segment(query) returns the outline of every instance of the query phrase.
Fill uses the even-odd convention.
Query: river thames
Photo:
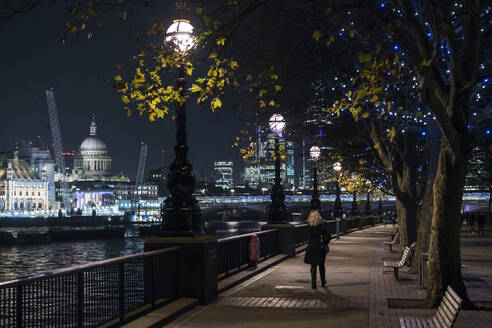
[[[127,230],[126,237],[118,239],[55,242],[39,244],[0,245],[0,282],[6,281],[48,272],[58,269],[86,263],[108,259],[143,252],[144,242],[149,237],[139,237],[137,226],[129,226]],[[254,221],[244,222],[220,222],[208,224],[207,233],[214,234],[219,238],[258,231],[261,223]]]

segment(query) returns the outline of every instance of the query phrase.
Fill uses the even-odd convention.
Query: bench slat
[[[461,306],[461,299],[458,301],[457,302],[455,298],[451,297],[453,296],[447,290],[443,298],[447,299],[453,306],[455,308],[458,310]]]
[[[439,328],[437,327],[436,327],[434,323],[432,318],[426,320],[427,322],[427,324],[429,328]]]
[[[450,324],[452,324],[454,320],[454,316],[453,314],[447,307],[442,301],[437,311],[438,312],[441,314],[441,318],[442,317]]]
[[[445,315],[443,315],[442,311],[438,310],[435,315],[435,316],[439,321],[440,322],[442,327],[449,327],[453,324],[452,323]]]
[[[418,327],[419,328],[449,328],[453,326],[460,309],[462,302],[462,300],[450,286],[448,286],[441,302],[438,309],[434,315],[431,319],[421,319],[417,317],[408,317],[400,318],[400,323],[401,327],[408,328]]]
[[[446,292],[450,292],[449,293],[454,299],[457,303],[461,305],[462,301],[462,300],[452,288],[453,287],[449,286],[448,287],[446,291]]]
[[[449,309],[453,312],[455,312],[459,311],[460,306],[459,305],[455,303],[455,301],[451,299],[448,295],[444,294],[446,295],[443,297],[442,303],[443,301]]]
[[[437,328],[446,328],[446,327],[441,325],[441,323],[437,320],[435,316],[432,319],[432,320],[434,324]]]
[[[416,327],[421,328],[423,328],[422,320],[419,318],[414,318],[415,320]]]
[[[451,322],[453,322],[456,316],[456,311],[454,311],[451,307],[450,309],[448,305],[443,299],[440,304],[439,309],[441,309]]]

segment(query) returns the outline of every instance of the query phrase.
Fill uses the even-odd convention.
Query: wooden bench
[[[399,232],[397,232],[394,237],[392,241],[385,241],[384,243],[385,245],[389,245],[389,251],[392,252],[392,247],[396,242],[397,244],[397,242],[399,236]]]
[[[403,267],[406,263],[410,255],[412,250],[415,246],[417,244],[413,243],[410,247],[408,246],[405,247],[401,258],[399,261],[383,261],[384,267],[390,267],[394,269],[394,275],[396,280],[399,280],[399,269]]]
[[[448,286],[442,300],[436,313],[433,317],[429,319],[406,316],[399,318],[401,328],[451,328],[454,324],[462,303],[462,300],[450,286]]]

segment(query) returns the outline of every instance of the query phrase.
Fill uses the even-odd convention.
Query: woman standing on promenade
[[[316,210],[312,210],[308,218],[309,232],[309,243],[305,253],[304,263],[311,265],[311,269],[312,289],[316,289],[316,276],[317,266],[319,266],[320,278],[322,287],[325,287],[326,283],[325,274],[325,262],[326,254],[329,250],[328,244],[331,238],[326,222],[321,217],[320,213]]]

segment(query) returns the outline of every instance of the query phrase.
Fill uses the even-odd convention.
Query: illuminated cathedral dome
[[[111,174],[111,164],[112,160],[108,153],[107,146],[101,139],[97,137],[97,127],[94,114],[90,126],[89,136],[83,140],[74,159],[74,168],[83,171],[85,176],[103,176]]]

